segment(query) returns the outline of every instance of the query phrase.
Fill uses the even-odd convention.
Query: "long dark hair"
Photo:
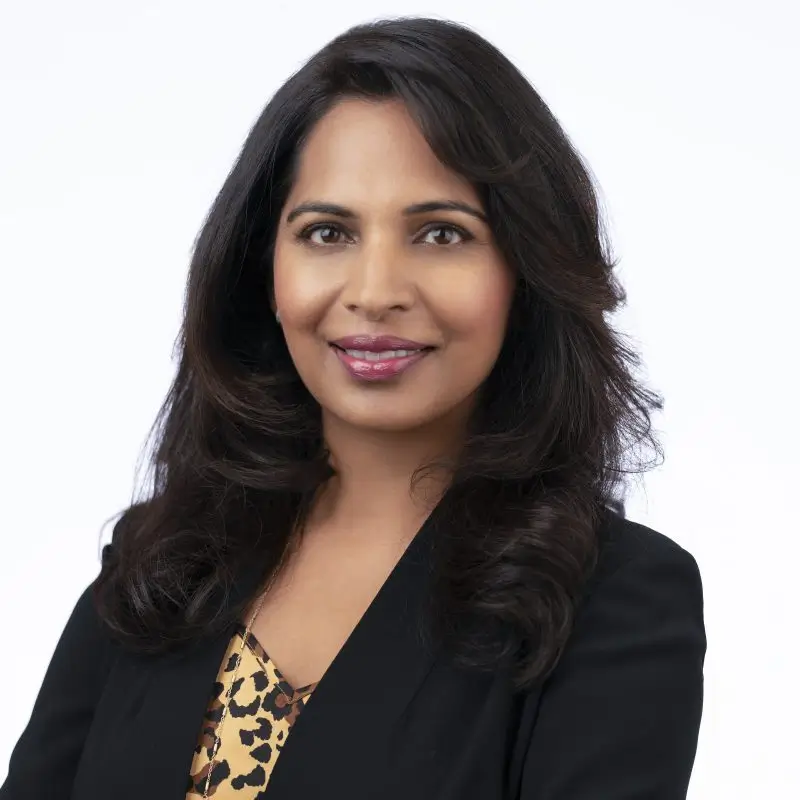
[[[437,630],[459,664],[486,667],[513,653],[521,686],[547,674],[557,661],[569,633],[581,591],[597,563],[599,526],[608,507],[624,493],[626,474],[644,471],[662,457],[649,415],[662,401],[634,378],[638,357],[609,324],[608,317],[625,299],[614,270],[590,173],[552,113],[528,81],[497,49],[468,28],[436,19],[404,18],[358,25],[330,42],[282,86],[255,123],[199,234],[190,267],[177,373],[153,431],[152,484],[146,497],[135,500],[119,519],[95,591],[99,613],[118,640],[141,651],[160,651],[226,628],[250,599],[231,592],[243,565],[257,563],[264,579],[281,567],[295,522],[307,513],[311,498],[332,473],[322,439],[319,409],[299,379],[270,308],[272,254],[279,215],[293,179],[297,155],[314,124],[341,98],[397,99],[405,103],[438,158],[479,190],[499,249],[517,276],[506,341],[487,381],[451,486],[439,506],[434,577]],[[499,636],[473,636],[476,622]]]

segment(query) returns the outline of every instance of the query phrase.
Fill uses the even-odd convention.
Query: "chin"
[[[410,413],[406,411],[388,414],[375,410],[368,412],[362,412],[342,409],[339,413],[332,412],[334,416],[353,428],[368,431],[386,433],[410,433],[425,427],[436,420],[428,415],[416,413]]]
[[[387,433],[410,433],[424,428],[439,421],[448,414],[449,408],[437,408],[432,405],[425,405],[418,402],[411,404],[392,403],[383,401],[379,398],[370,398],[367,403],[349,404],[340,403],[334,404],[322,404],[326,413],[353,428],[367,431]]]

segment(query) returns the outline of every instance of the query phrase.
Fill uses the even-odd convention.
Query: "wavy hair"
[[[303,145],[311,129],[338,100],[351,97],[402,100],[440,161],[473,183],[481,198],[500,252],[517,277],[506,338],[482,393],[463,451],[437,515],[433,594],[435,630],[460,664],[484,669],[511,654],[520,687],[547,675],[556,664],[571,629],[582,590],[596,566],[602,517],[624,493],[627,475],[645,471],[662,457],[649,417],[662,400],[634,377],[640,358],[607,319],[626,299],[614,271],[591,173],[544,101],[516,67],[496,48],[466,26],[434,19],[400,18],[355,26],[326,45],[280,88],[255,122],[198,235],[190,265],[175,377],[152,431],[151,486],[120,516],[94,589],[98,612],[117,640],[139,651],[159,652],[225,629],[252,599],[232,591],[244,566],[255,564],[264,581],[281,568],[297,521],[305,518],[314,494],[332,474],[322,437],[320,409],[300,380],[270,309],[274,236]]]

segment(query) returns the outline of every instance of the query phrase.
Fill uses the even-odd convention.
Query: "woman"
[[[597,203],[588,172],[541,98],[507,59],[474,32],[440,20],[404,19],[359,26],[333,40],[281,88],[256,122],[202,229],[189,274],[180,368],[161,416],[152,495],[130,507],[117,523],[98,578],[79,600],[54,654],[30,720],[12,755],[2,799],[58,797],[88,800],[231,798],[394,798],[563,800],[686,797],[701,714],[705,642],[700,577],[693,557],[663,535],[624,519],[613,507],[625,472],[647,466],[633,445],[659,452],[649,417],[660,401],[631,375],[636,360],[606,320],[624,299],[604,249]]]

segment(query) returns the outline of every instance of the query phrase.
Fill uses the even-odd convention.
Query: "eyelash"
[[[322,223],[314,223],[301,230],[295,237],[311,247],[333,247],[342,244],[340,241],[335,244],[319,244],[311,241],[310,238],[314,231],[328,229],[337,231],[341,234],[346,235],[347,233],[343,227],[337,223],[326,222]],[[432,231],[443,230],[449,230],[455,232],[461,239],[461,241],[450,245],[430,245],[436,247],[454,247],[468,242],[476,238],[467,231],[459,226],[449,223],[431,223],[423,229],[420,235],[423,237]]]

